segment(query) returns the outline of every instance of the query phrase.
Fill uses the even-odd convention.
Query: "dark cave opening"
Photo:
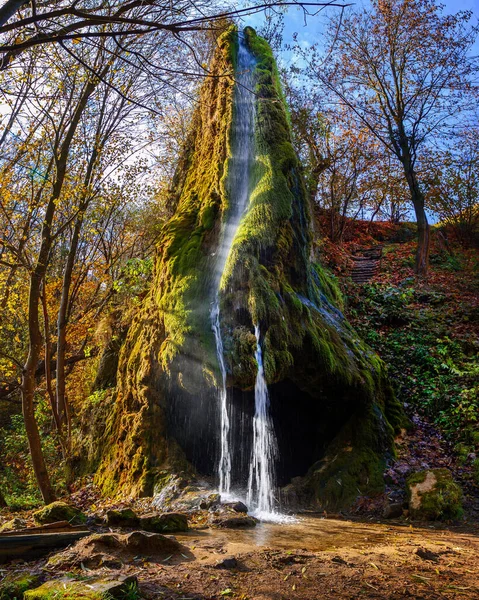
[[[350,402],[332,386],[318,391],[315,398],[303,391],[293,381],[288,380],[269,386],[271,414],[277,439],[278,453],[275,467],[277,484],[280,488],[289,483],[292,478],[305,475],[309,468],[322,457],[326,448],[350,416]],[[192,395],[182,390],[176,390],[170,397],[168,416],[168,430],[183,450],[185,455],[200,475],[216,478],[220,449],[219,400],[213,389],[202,394]],[[251,455],[254,409],[254,391],[244,391],[231,387],[228,391],[230,409],[229,414],[231,431],[230,442],[232,461],[232,480],[234,488],[244,489],[247,485]]]

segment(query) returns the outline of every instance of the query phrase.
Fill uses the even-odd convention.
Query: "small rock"
[[[179,513],[165,513],[161,514],[156,514],[144,516],[139,519],[139,525],[141,529],[152,532],[161,533],[166,533],[183,532],[188,530],[188,521],[186,515]]]
[[[27,524],[25,520],[16,517],[8,521],[1,526],[0,527],[0,532],[5,532],[23,529],[27,526]]]
[[[215,568],[224,569],[232,569],[237,567],[238,566],[238,562],[236,558],[232,556],[233,557],[228,557],[221,560],[216,563]]]
[[[255,527],[257,522],[253,517],[247,516],[230,517],[226,516],[227,517],[218,517],[212,520],[212,526],[219,528],[237,529],[250,528]]]
[[[114,580],[110,580],[102,578],[98,578],[79,581],[75,581],[70,578],[64,578],[48,581],[36,589],[27,591],[24,596],[24,600],[49,600],[56,597],[82,598],[94,600],[105,597],[114,598],[122,598],[133,589],[137,588],[137,578],[133,576],[119,577]]]
[[[106,516],[106,522],[108,526],[119,527],[137,527],[139,524],[139,518],[133,510],[129,508],[118,510],[111,510],[107,511]]]
[[[33,513],[33,517],[36,523],[41,525],[58,522],[59,521],[68,521],[73,524],[79,524],[85,522],[85,517],[81,511],[75,507],[68,504],[62,501],[56,501],[40,509]]]
[[[230,508],[234,511],[238,513],[247,513],[248,509],[246,505],[242,502],[240,501],[236,501],[238,502],[225,503],[223,506]]]
[[[208,510],[212,508],[216,507],[220,504],[221,500],[221,498],[220,494],[215,493],[217,494],[211,494],[205,498],[204,498],[200,501],[199,506],[202,509]]]
[[[402,503],[389,503],[384,507],[383,512],[383,517],[386,519],[392,519],[401,517],[403,514],[403,507]]]
[[[421,548],[417,548],[419,549],[416,549],[415,554],[424,560],[433,561],[431,562],[436,562],[438,561],[439,555],[429,550]]]

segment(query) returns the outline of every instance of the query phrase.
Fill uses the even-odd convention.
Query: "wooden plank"
[[[78,540],[91,534],[91,531],[75,531],[71,532],[62,532],[34,534],[12,536],[0,535],[0,563],[4,563],[17,558],[28,560],[43,556],[55,549],[65,547]]]

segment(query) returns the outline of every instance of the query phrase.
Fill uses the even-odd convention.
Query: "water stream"
[[[269,408],[270,403],[268,391],[264,373],[259,326],[255,325],[256,346],[255,357],[258,367],[255,385],[255,413],[253,423],[253,446],[248,483],[247,502],[253,515],[259,518],[267,519],[271,517],[274,512],[274,492],[275,488],[274,463],[277,452],[277,444]]]
[[[228,407],[228,395],[226,385],[226,370],[221,332],[220,298],[221,280],[241,218],[247,206],[249,198],[249,177],[251,165],[254,155],[254,132],[255,98],[253,92],[255,59],[248,49],[242,34],[239,34],[239,44],[234,103],[232,154],[229,166],[228,180],[229,198],[230,203],[217,254],[215,273],[215,298],[211,311],[211,321],[216,343],[216,350],[221,376],[219,391],[220,429],[220,458],[218,468],[220,493],[227,495],[231,492],[231,466],[230,421]]]

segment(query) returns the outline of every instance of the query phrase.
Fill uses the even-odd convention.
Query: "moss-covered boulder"
[[[0,584],[0,600],[23,600],[25,592],[40,585],[41,581],[39,575],[32,575],[28,573],[21,573],[23,574],[7,575]]]
[[[139,523],[140,528],[146,531],[158,533],[166,533],[183,532],[188,530],[188,520],[185,514],[177,513],[164,513],[162,514],[154,514],[141,517]]]
[[[414,518],[428,520],[447,520],[460,518],[463,514],[463,506],[462,508],[463,494],[459,485],[454,482],[452,475],[448,469],[434,469],[419,472],[412,474],[407,480],[407,489],[409,501],[409,507],[410,515]]]
[[[140,520],[137,514],[133,510],[129,508],[124,509],[116,510],[111,510],[107,511],[106,516],[106,525],[113,527],[124,527],[129,528],[138,527]]]
[[[77,508],[63,501],[56,501],[34,512],[33,515],[35,522],[40,525],[58,522],[61,521],[67,521],[73,524],[80,524],[85,522],[86,518],[84,514]]]
[[[80,581],[76,581],[70,578],[64,578],[49,581],[37,588],[26,592],[24,596],[25,600],[78,600],[82,599],[89,600],[109,600],[113,598],[124,598],[127,593],[131,596],[137,589],[137,578],[133,576],[126,577],[122,576],[113,580],[106,578],[84,579]]]
[[[6,522],[0,526],[0,533],[5,532],[12,531],[25,528],[27,525],[26,521],[23,519],[16,517]]]
[[[335,279],[315,260],[312,244],[310,201],[303,182],[300,162],[293,148],[290,121],[274,57],[268,43],[248,27],[243,34],[253,59],[255,119],[253,149],[251,156],[249,203],[236,232],[218,284],[214,287],[222,231],[226,230],[235,189],[231,177],[238,121],[236,76],[239,38],[233,25],[218,38],[209,77],[205,80],[167,202],[171,214],[161,232],[151,288],[132,323],[120,352],[115,403],[107,418],[101,443],[104,453],[95,477],[104,492],[149,495],[169,484],[164,473],[213,475],[218,463],[219,445],[218,389],[220,376],[210,312],[213,300],[219,297],[221,330],[232,416],[233,476],[244,483],[252,443],[246,431],[254,413],[254,387],[257,371],[255,326],[259,326],[265,374],[270,391],[271,409],[279,444],[278,481],[281,485],[300,474],[305,503],[344,507],[360,493],[381,491],[385,452],[392,452],[394,435],[399,429],[403,413],[390,388],[382,361],[365,344],[342,315],[342,297]]]

